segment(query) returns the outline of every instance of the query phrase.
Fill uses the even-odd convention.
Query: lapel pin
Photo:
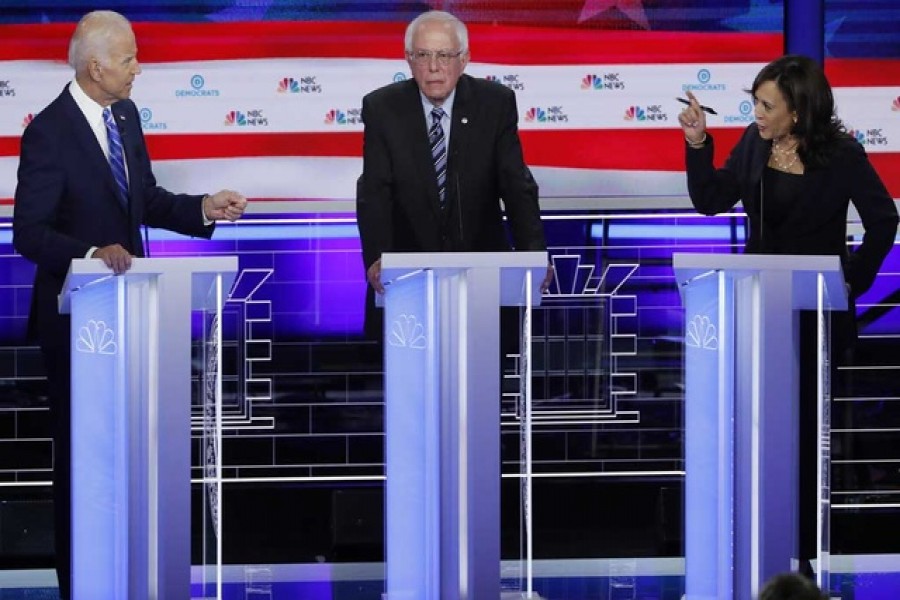
[[[465,117],[464,116],[461,120],[462,125],[463,124],[467,124],[468,123],[468,119]]]

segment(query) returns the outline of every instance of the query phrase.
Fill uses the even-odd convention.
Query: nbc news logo
[[[581,81],[581,89],[586,90],[625,90],[625,82],[621,79],[620,74],[616,73],[606,73],[601,75],[591,74],[585,75]]]
[[[0,80],[0,98],[5,97],[16,97],[16,91],[10,84],[10,80]]]
[[[884,134],[882,129],[877,129],[857,130],[853,129],[849,130],[848,134],[855,139],[862,145],[867,146],[884,146],[889,144],[888,137]]]
[[[520,79],[518,74],[505,74],[501,76],[491,75],[484,76],[486,80],[496,82],[516,91],[523,91],[525,88],[525,84]]]
[[[650,121],[659,122],[668,121],[668,114],[662,109],[661,105],[650,105],[643,107],[634,105],[627,108],[623,117],[625,121]]]
[[[321,94],[323,90],[322,85],[318,83],[315,76],[304,76],[298,80],[292,77],[285,77],[279,80],[276,91],[280,94],[307,94],[312,93]]]
[[[355,108],[346,110],[336,109],[332,109],[327,112],[324,118],[324,123],[330,125],[353,125],[362,123],[361,113],[361,109]]]
[[[268,119],[264,116],[262,108],[244,111],[234,110],[227,112],[224,122],[225,126],[252,127],[264,127],[268,126]]]
[[[541,107],[531,107],[526,112],[524,118],[525,122],[548,123],[561,123],[569,121],[569,117],[564,111],[562,106],[554,105],[545,109]]]

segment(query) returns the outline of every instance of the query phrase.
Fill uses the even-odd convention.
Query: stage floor
[[[643,558],[639,559],[595,559],[535,561],[532,598],[546,600],[680,600],[684,591],[683,560],[678,558]],[[266,565],[230,565],[223,568],[222,599],[228,600],[381,600],[384,589],[384,568],[382,563],[322,563],[316,564]],[[843,600],[895,600],[900,597],[900,555],[854,555],[832,557],[831,596]],[[0,600],[55,600],[57,596],[55,574],[51,569],[0,571]],[[504,591],[501,600],[509,600],[527,597],[517,591],[520,568],[517,562],[504,561],[502,569]],[[192,570],[192,599],[216,597],[202,594],[200,584],[205,570],[195,566]]]

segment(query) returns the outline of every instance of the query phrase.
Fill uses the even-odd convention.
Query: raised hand
[[[222,190],[212,195],[204,197],[203,208],[204,213],[209,220],[224,220],[235,221],[242,216],[247,205],[247,201],[245,197],[237,192],[230,190]]]
[[[701,108],[699,102],[690,90],[686,94],[691,103],[679,113],[678,118],[686,139],[689,143],[696,144],[700,144],[706,139],[706,117],[704,112]]]

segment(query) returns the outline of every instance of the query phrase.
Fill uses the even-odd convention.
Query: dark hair
[[[798,573],[784,573],[772,577],[765,585],[759,595],[758,600],[828,600],[828,598],[813,581]]]
[[[764,82],[773,81],[787,102],[790,110],[796,112],[797,120],[791,131],[799,139],[798,150],[801,159],[807,166],[822,166],[827,163],[833,141],[847,134],[844,126],[835,114],[833,93],[822,68],[816,61],[802,55],[786,55],[766,65],[757,75],[750,91],[755,96],[757,90]]]

